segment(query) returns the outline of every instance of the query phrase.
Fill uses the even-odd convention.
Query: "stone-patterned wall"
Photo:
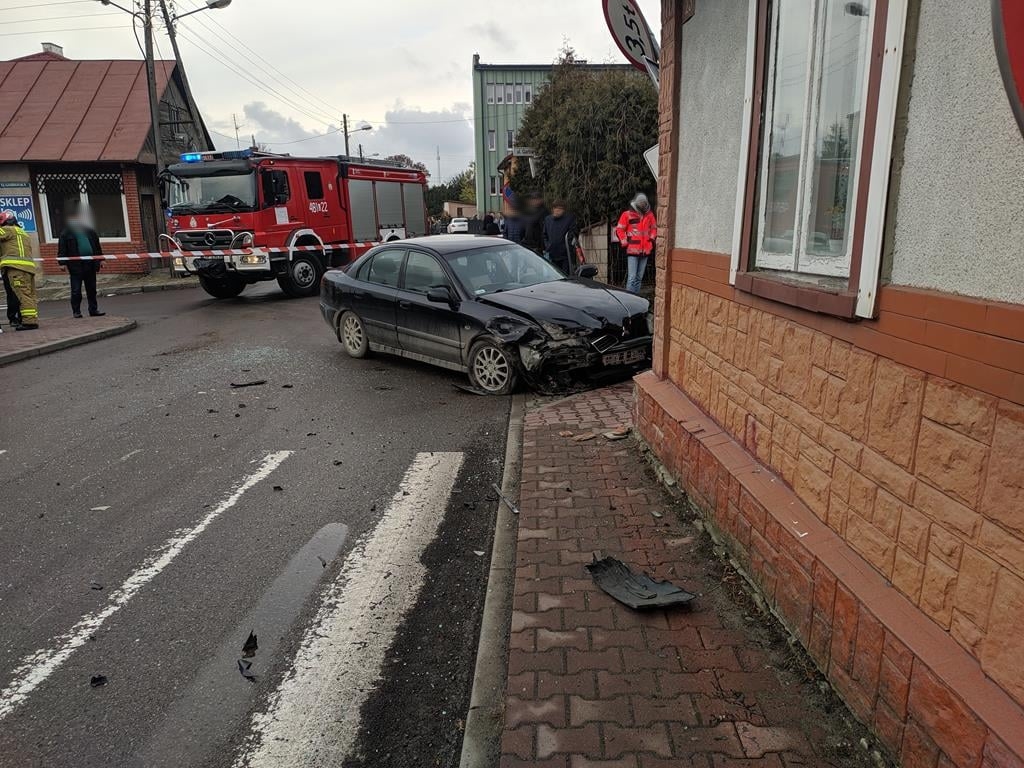
[[[778,473],[810,509],[908,598],[980,660],[983,670],[1018,701],[1024,704],[1024,669],[1018,625],[1024,602],[1024,406],[918,371],[796,322],[683,285],[672,286],[668,376],[764,464]]]

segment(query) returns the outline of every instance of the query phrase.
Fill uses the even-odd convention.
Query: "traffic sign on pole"
[[[660,56],[660,46],[657,38],[652,32],[635,0],[602,0],[604,13],[609,30],[613,38],[625,57],[638,69],[649,74],[656,87],[658,87],[658,72]]]

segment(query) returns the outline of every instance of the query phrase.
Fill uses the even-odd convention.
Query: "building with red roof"
[[[42,52],[0,63],[0,209],[15,210],[24,227],[34,235],[47,272],[56,270],[56,244],[68,205],[76,200],[89,204],[105,253],[158,251],[157,235],[163,231],[163,216],[152,137],[145,64],[142,60],[74,60],[64,57],[61,47],[45,42]],[[161,158],[164,164],[177,160],[182,151],[213,149],[212,141],[174,61],[156,61],[157,92],[160,100]],[[115,261],[110,271],[148,271],[148,261]]]

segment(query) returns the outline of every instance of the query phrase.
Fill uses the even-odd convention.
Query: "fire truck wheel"
[[[200,275],[199,280],[201,287],[210,295],[215,298],[221,299],[225,299],[237,297],[246,287],[246,283],[237,278],[216,279]]]
[[[367,355],[369,348],[368,339],[363,322],[354,312],[347,311],[341,315],[339,323],[338,336],[347,354],[353,358],[362,358]]]
[[[296,255],[287,266],[287,271],[278,277],[279,285],[287,296],[295,298],[317,295],[319,288],[319,281],[322,275],[322,269],[317,259],[310,255]]]

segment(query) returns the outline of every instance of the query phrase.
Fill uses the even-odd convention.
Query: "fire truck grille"
[[[184,230],[176,232],[175,236],[181,244],[184,250],[225,249],[230,248],[233,240],[237,233],[230,230]]]

